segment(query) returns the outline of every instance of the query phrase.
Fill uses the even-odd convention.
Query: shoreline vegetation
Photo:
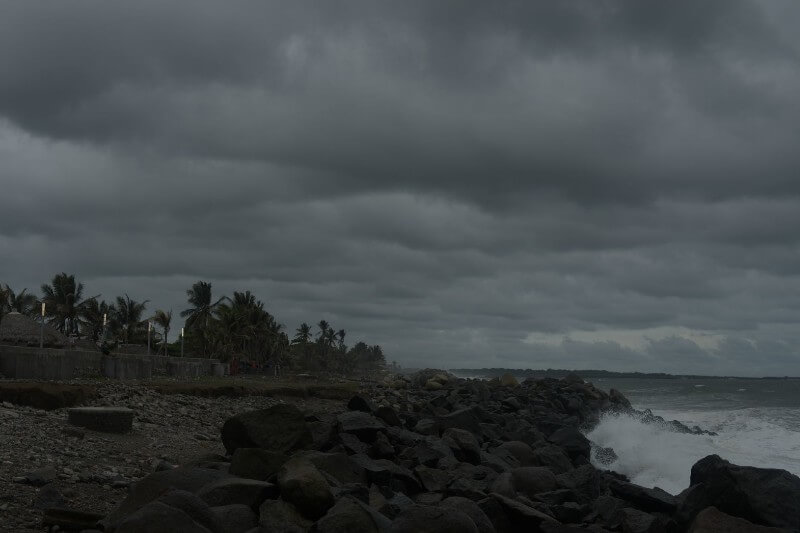
[[[471,378],[496,378],[508,374],[518,377],[527,378],[549,378],[560,379],[571,374],[576,374],[588,379],[604,378],[613,379],[629,378],[648,379],[667,379],[671,380],[690,379],[721,379],[764,380],[800,379],[800,376],[765,376],[759,377],[680,374],[633,372],[622,372],[602,370],[533,369],[503,368],[463,368],[461,369],[449,369],[450,372],[460,377]]]
[[[25,289],[15,290],[7,284],[0,283],[0,344],[40,346],[39,327],[43,319],[46,325],[45,347],[62,347],[73,345],[100,350],[107,354],[150,351],[154,354],[210,358],[236,363],[231,367],[241,372],[278,374],[282,371],[309,372],[326,372],[336,374],[366,374],[387,368],[398,368],[394,362],[388,365],[382,346],[359,341],[351,345],[346,344],[346,329],[337,329],[324,318],[313,325],[303,322],[292,332],[267,310],[265,303],[248,290],[234,291],[232,295],[215,296],[210,282],[198,281],[186,290],[186,308],[177,312],[185,321],[185,327],[176,327],[173,310],[156,309],[151,314],[147,308],[150,300],[136,300],[126,294],[107,301],[96,295],[87,297],[84,285],[73,276],[63,272],[53,276],[51,283],[41,284],[41,297]],[[4,318],[12,314],[17,325],[12,331],[3,331]]]

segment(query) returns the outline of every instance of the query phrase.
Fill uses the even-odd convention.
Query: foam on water
[[[659,425],[645,424],[630,416],[607,415],[587,437],[600,446],[613,448],[619,458],[610,465],[595,464],[600,468],[611,469],[627,475],[633,482],[648,487],[656,486],[675,494],[688,487],[691,467],[698,460],[710,454],[716,454],[736,464],[772,468],[782,468],[800,476],[800,433],[796,429],[800,412],[752,408],[721,411],[654,411],[667,420],[677,419],[689,426],[697,425],[705,429],[717,432],[716,436],[677,433]]]

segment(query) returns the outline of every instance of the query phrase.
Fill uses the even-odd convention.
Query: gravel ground
[[[114,382],[98,384],[98,394],[87,405],[129,407],[135,411],[133,431],[123,435],[95,432],[68,425],[66,409],[44,411],[3,402],[0,406],[0,531],[47,531],[41,524],[43,511],[34,507],[35,500],[56,492],[51,489],[57,487],[69,508],[103,514],[109,513],[126,495],[128,484],[154,471],[161,461],[178,464],[205,454],[226,452],[219,439],[221,426],[227,418],[239,412],[267,407],[282,400],[263,396],[205,398],[181,395],[162,395],[146,387]],[[342,406],[342,401],[289,398],[290,402],[309,412],[327,411]],[[45,478],[55,477],[46,489],[34,487],[25,480],[26,474],[50,467],[49,472],[43,472]]]

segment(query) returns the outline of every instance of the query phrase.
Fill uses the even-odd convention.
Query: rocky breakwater
[[[288,404],[235,415],[224,424],[221,435],[227,454],[202,458],[174,469],[154,473],[132,486],[126,500],[101,523],[105,531],[123,533],[136,531],[257,532],[326,532],[447,533],[614,531],[627,532],[798,531],[800,524],[800,479],[785,472],[734,466],[713,455],[702,460],[692,469],[692,486],[679,496],[633,484],[623,476],[596,468],[590,463],[591,445],[579,428],[596,422],[604,411],[631,409],[620,393],[605,393],[574,375],[562,380],[527,380],[521,384],[509,376],[493,382],[460,380],[440,371],[425,371],[410,379],[400,378],[363,389],[336,413],[305,413]]]

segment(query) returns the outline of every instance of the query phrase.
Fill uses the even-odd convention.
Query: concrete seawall
[[[8,378],[25,379],[64,380],[82,377],[101,376],[124,380],[128,379],[143,380],[150,379],[155,375],[164,375],[184,379],[194,379],[204,376],[219,375],[224,366],[215,359],[186,358],[150,355],[131,355],[125,354],[105,356],[99,352],[74,350],[44,349],[5,345],[0,345],[0,374]]]

